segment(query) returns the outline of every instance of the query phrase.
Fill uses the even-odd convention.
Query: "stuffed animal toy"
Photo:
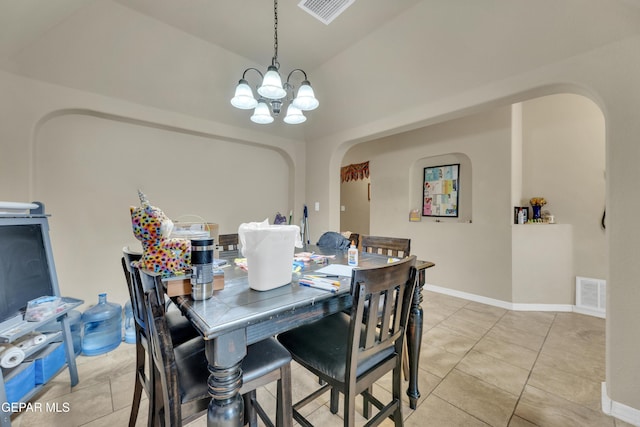
[[[141,204],[141,207],[130,206],[131,217],[134,236],[141,242],[143,249],[142,257],[137,267],[161,273],[163,277],[179,274],[184,274],[186,269],[190,267],[191,245],[189,240],[177,238],[168,238],[173,228],[173,222],[159,208],[152,206],[142,192],[138,191]]]

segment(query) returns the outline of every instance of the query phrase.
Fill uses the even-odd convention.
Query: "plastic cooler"
[[[294,247],[302,247],[299,227],[295,225],[269,225],[267,220],[261,223],[256,222],[241,224],[238,231],[239,239],[242,246],[242,253],[247,258],[248,280],[250,288],[259,291],[265,291],[289,284],[292,278]]]

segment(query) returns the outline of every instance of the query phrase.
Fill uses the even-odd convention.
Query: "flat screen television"
[[[41,215],[6,216],[0,214],[0,328],[2,323],[20,314],[24,314],[28,301],[46,295],[59,295],[59,291],[50,243],[47,216]]]

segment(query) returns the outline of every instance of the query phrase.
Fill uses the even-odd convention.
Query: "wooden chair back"
[[[146,321],[149,326],[149,339],[151,344],[152,364],[150,368],[154,370],[155,376],[155,385],[154,390],[157,419],[168,426],[177,426],[182,425],[182,418],[178,378],[173,345],[170,332],[165,320],[165,312],[163,304],[159,300],[157,292],[149,289],[144,294]],[[143,273],[140,278],[147,283],[149,288],[154,286],[153,278]]]
[[[381,267],[373,268],[354,269],[351,283],[352,289],[353,303],[350,315],[350,338],[351,348],[347,356],[347,383],[350,377],[355,383],[356,377],[356,368],[359,362],[377,353],[392,352],[400,356],[402,349],[402,337],[405,330],[415,282],[415,256],[410,256],[399,261]],[[378,312],[366,309],[369,303],[380,308]]]
[[[376,236],[362,236],[361,243],[361,248],[362,252],[375,253],[397,258],[402,258],[410,256],[410,247],[411,239],[405,238],[386,237]]]
[[[139,278],[135,276],[134,268],[132,266],[132,262],[140,260],[142,255],[129,249],[129,247],[124,247],[123,250],[122,264],[129,291],[130,299],[132,307],[133,316],[137,326],[145,330],[145,314],[144,302],[142,293],[143,291],[140,284]]]
[[[320,379],[323,385],[293,405],[293,417],[302,425],[310,425],[299,410],[331,389],[330,411],[336,414],[339,408],[339,395],[343,396],[343,419],[345,427],[355,426],[355,400],[358,395],[364,396],[363,414],[367,419],[371,414],[371,404],[380,410],[367,422],[367,426],[377,426],[388,417],[393,417],[396,426],[402,425],[402,394],[401,371],[403,343],[415,284],[415,255],[379,267],[353,269],[351,287],[352,305],[346,317],[342,312],[278,335],[278,339],[289,350],[296,361]],[[392,371],[392,395],[386,404],[372,395],[373,383]],[[371,305],[381,307],[379,311],[366,309]]]
[[[134,322],[136,353],[136,366],[134,392],[129,422],[129,427],[134,427],[136,423],[143,389],[148,397],[149,406],[148,411],[148,425],[153,425],[155,421],[154,390],[154,371],[152,367],[152,361],[149,344],[146,316],[146,309],[144,305],[144,291],[142,287],[138,269],[132,266],[132,262],[140,260],[142,254],[131,251],[128,247],[124,247],[121,261],[130,296]]]

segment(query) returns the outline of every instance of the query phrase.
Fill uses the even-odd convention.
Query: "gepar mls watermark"
[[[0,403],[0,409],[4,412],[20,413],[25,412],[36,412],[59,413],[67,413],[71,411],[71,406],[69,402],[5,402]]]

